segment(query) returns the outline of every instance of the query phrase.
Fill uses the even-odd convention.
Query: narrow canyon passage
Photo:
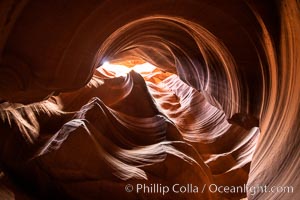
[[[3,0],[0,4],[0,77],[0,199],[205,199],[296,199],[299,195],[299,154],[300,150],[299,121],[300,68],[299,63],[299,29],[300,17],[298,1],[288,0],[270,2],[262,1],[232,0],[224,2],[220,0],[128,1],[114,0],[110,1],[82,0],[69,1]]]

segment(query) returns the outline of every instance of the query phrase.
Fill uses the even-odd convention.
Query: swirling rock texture
[[[44,1],[32,0],[1,0],[0,5],[0,111],[1,118],[0,135],[1,199],[204,199],[295,199],[299,198],[300,140],[299,128],[300,110],[299,105],[300,85],[299,46],[300,25],[299,1],[285,0],[272,2],[253,0],[197,0],[126,1],[117,0],[107,1],[85,0]],[[175,184],[200,186],[214,184],[221,186],[293,186],[293,192],[261,192],[241,191],[237,193],[212,192],[208,190],[186,193],[127,193],[123,188],[128,184],[158,184],[170,186]],[[113,67],[123,65],[123,73],[119,74]]]

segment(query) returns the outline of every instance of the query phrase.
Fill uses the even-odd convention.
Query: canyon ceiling
[[[300,167],[300,60],[300,3],[296,0],[261,1],[257,0],[130,0],[126,1],[120,0],[0,0],[0,164],[1,174],[0,199],[219,199],[297,199],[300,195],[299,171]],[[130,184],[134,187],[138,184],[170,186],[177,183],[185,187],[211,185],[236,187],[240,186],[255,187],[260,186],[293,187],[293,192],[212,192],[207,189],[199,192],[173,192],[163,195],[159,192],[129,192],[123,189]]]

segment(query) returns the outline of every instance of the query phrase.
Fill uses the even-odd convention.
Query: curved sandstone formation
[[[1,172],[0,199],[201,199],[296,199],[299,195],[299,181],[298,177],[300,144],[299,129],[299,90],[300,85],[299,48],[300,23],[299,2],[291,0],[273,2],[237,0],[224,1],[218,0],[180,0],[144,1],[130,0],[125,3],[119,0],[106,1],[82,0],[67,1],[3,0],[0,4],[0,164]],[[288,187],[293,190],[272,192],[247,190],[236,192],[213,192],[208,189],[210,185],[235,188],[264,186],[269,187]],[[157,191],[125,192],[129,183],[134,187],[142,183]],[[160,189],[164,186],[171,188],[174,184],[182,185],[185,192],[168,191],[165,195]],[[117,66],[123,66],[122,71],[117,71]]]

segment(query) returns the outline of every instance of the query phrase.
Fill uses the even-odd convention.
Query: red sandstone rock
[[[217,0],[189,1],[183,0],[141,1],[133,0],[125,2],[118,0],[107,1],[81,0],[68,1],[2,0],[0,4],[0,116],[2,120],[0,127],[0,166],[5,175],[1,174],[0,198],[30,199],[34,197],[54,199],[96,199],[100,198],[125,199],[238,199],[246,196],[250,199],[296,199],[299,195],[299,109],[299,34],[299,6],[297,1],[286,0],[275,3],[260,1]],[[238,186],[246,183],[250,186],[284,186],[293,187],[293,192],[275,192],[215,194],[206,190],[202,193],[176,194],[148,194],[126,193],[124,187],[128,184],[154,184],[170,185],[179,183],[185,186],[211,184]],[[124,77],[117,77],[109,70],[98,68],[106,61],[117,64],[126,64],[129,68],[147,61],[157,67],[151,74],[130,73]]]

